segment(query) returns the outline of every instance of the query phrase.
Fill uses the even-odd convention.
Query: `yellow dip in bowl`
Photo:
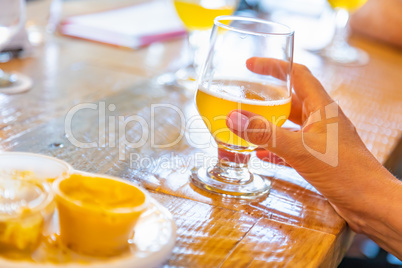
[[[57,205],[59,213],[60,229],[60,238],[62,242],[70,248],[80,253],[97,256],[109,256],[119,254],[128,248],[128,240],[141,213],[145,211],[148,201],[146,194],[143,190],[126,181],[116,178],[103,175],[87,174],[72,174],[69,178],[56,180],[53,185],[56,196]]]

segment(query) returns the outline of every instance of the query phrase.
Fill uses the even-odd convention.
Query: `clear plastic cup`
[[[65,245],[76,252],[96,256],[110,256],[117,255],[125,251],[129,245],[128,241],[132,236],[133,230],[136,223],[140,216],[147,208],[149,200],[145,191],[139,187],[121,179],[104,175],[84,173],[76,173],[65,179],[58,179],[53,184],[53,189],[55,193],[57,206],[59,214],[60,238]]]
[[[44,228],[51,219],[55,206],[53,199],[53,194],[48,183],[42,182],[23,180],[17,178],[11,179],[5,179],[0,177],[0,252],[13,250],[24,251],[32,251],[39,245]]]
[[[68,177],[73,170],[71,166],[65,162],[56,158],[50,157],[39,154],[16,152],[2,152],[0,155],[0,178],[12,178],[16,177],[29,180],[53,182],[55,179]]]

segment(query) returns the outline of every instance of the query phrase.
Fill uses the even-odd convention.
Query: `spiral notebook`
[[[158,41],[162,41],[173,38],[183,36],[186,32],[180,20],[174,10],[161,1],[151,1],[128,7],[101,12],[70,17],[61,23],[60,27],[60,31],[63,35],[90,40],[117,46],[132,48],[138,48]]]

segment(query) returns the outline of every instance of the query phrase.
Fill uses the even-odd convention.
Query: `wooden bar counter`
[[[44,43],[35,47],[30,57],[14,60],[0,65],[5,71],[17,71],[32,77],[34,87],[26,93],[14,95],[0,95],[0,150],[34,152],[56,157],[69,162],[75,169],[113,175],[138,183],[151,192],[152,196],[172,213],[178,227],[176,245],[165,267],[337,267],[354,236],[346,223],[320,194],[291,168],[279,167],[272,174],[259,170],[262,175],[271,176],[272,189],[267,199],[247,201],[229,199],[202,192],[189,184],[189,171],[207,157],[216,156],[216,147],[195,145],[209,140],[210,136],[199,120],[193,123],[205,131],[193,131],[192,126],[184,124],[175,107],[183,111],[185,124],[198,115],[193,102],[194,93],[184,89],[158,85],[153,78],[165,72],[179,67],[186,45],[183,39],[159,43],[137,50],[122,49],[56,35],[47,35]],[[327,62],[314,55],[314,61],[305,61],[296,54],[295,61],[308,65],[355,124],[364,142],[380,162],[385,162],[397,144],[401,135],[402,95],[400,89],[402,82],[402,52],[391,47],[363,39],[352,39],[353,44],[367,51],[370,56],[369,64],[362,67],[344,67]],[[134,120],[119,132],[118,121],[134,115],[143,119],[149,129],[144,129]],[[81,109],[72,116],[72,108],[85,104],[95,104],[96,108]],[[66,134],[67,123],[70,118],[72,135]],[[168,143],[172,146],[157,146]]]

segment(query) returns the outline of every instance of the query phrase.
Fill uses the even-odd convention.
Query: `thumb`
[[[287,159],[295,157],[300,154],[300,137],[298,133],[283,129],[275,125],[263,117],[252,112],[241,110],[233,110],[227,115],[226,124],[229,129],[237,135],[247,141],[270,151],[287,160]]]

